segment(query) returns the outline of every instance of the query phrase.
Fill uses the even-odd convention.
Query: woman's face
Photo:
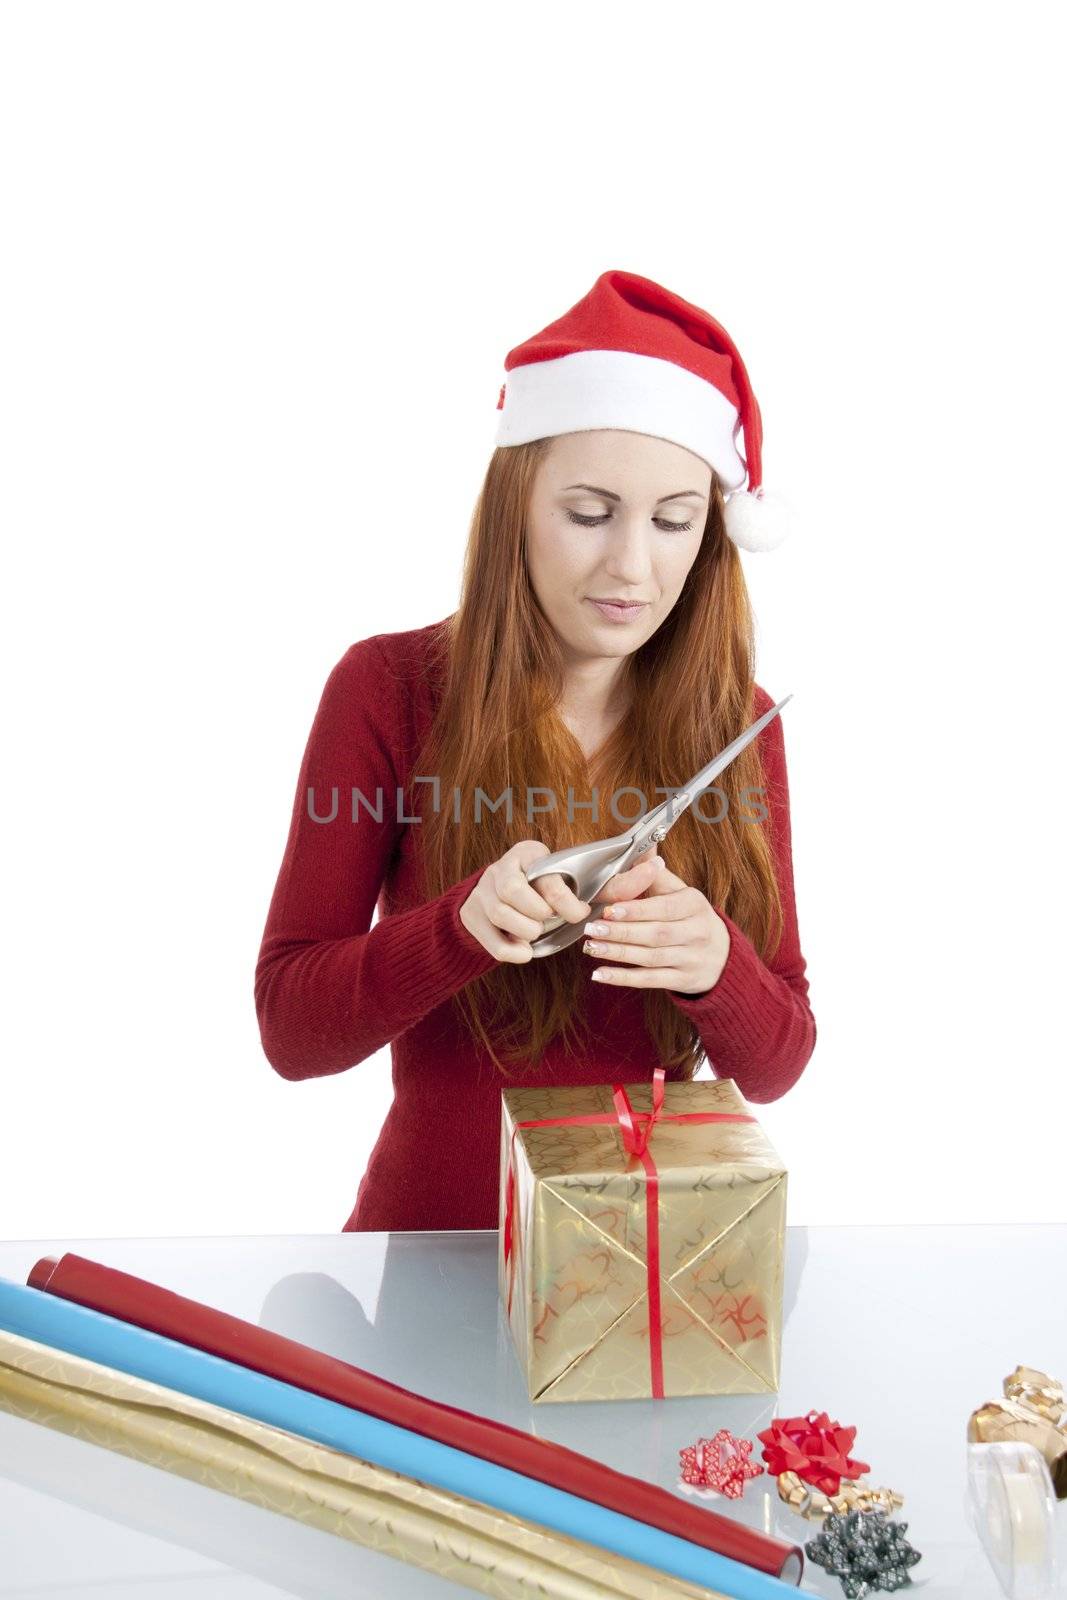
[[[527,562],[534,593],[572,660],[630,655],[655,633],[673,608],[698,552],[706,519],[713,474],[709,465],[683,447],[650,435],[614,429],[565,433],[554,438],[535,475],[528,515]],[[597,606],[597,600],[633,602],[630,611]]]

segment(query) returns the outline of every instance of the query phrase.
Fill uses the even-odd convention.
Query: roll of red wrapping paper
[[[29,1272],[27,1284],[418,1433],[586,1499],[789,1582],[799,1585],[804,1567],[803,1547],[770,1537],[712,1509],[689,1504],[667,1490],[618,1471],[555,1442],[423,1396],[330,1355],[132,1275],[69,1252],[60,1257],[42,1257]]]

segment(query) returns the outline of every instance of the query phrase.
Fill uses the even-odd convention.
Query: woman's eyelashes
[[[610,512],[599,516],[588,516],[569,510],[567,514],[571,521],[583,526],[597,526],[610,519]],[[691,530],[693,525],[693,518],[683,523],[673,522],[667,519],[654,518],[653,520],[663,531],[676,532],[683,532]]]

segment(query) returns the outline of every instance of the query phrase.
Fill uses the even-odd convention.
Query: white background
[[[505,353],[572,305],[609,266],[652,276],[721,319],[739,344],[764,413],[764,481],[794,498],[805,523],[778,552],[743,557],[759,624],[759,682],[784,696],[799,920],[820,1037],[802,1080],[759,1116],[789,1165],[791,1222],[1067,1221],[1064,1181],[1062,659],[1064,363],[1062,12],[1052,5],[742,6],[193,4],[183,4],[6,5],[0,15],[3,643],[6,692],[0,1237],[335,1232],[346,1218],[390,1097],[388,1052],[324,1081],[283,1082],[262,1056],[253,1004],[253,971],[309,729],[327,673],[354,640],[439,619],[455,608],[467,523],[492,444]]]

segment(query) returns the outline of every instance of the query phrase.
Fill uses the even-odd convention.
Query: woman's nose
[[[624,523],[609,544],[607,567],[611,574],[629,584],[636,585],[646,580],[651,571],[651,547],[647,531],[639,525],[628,526]]]

